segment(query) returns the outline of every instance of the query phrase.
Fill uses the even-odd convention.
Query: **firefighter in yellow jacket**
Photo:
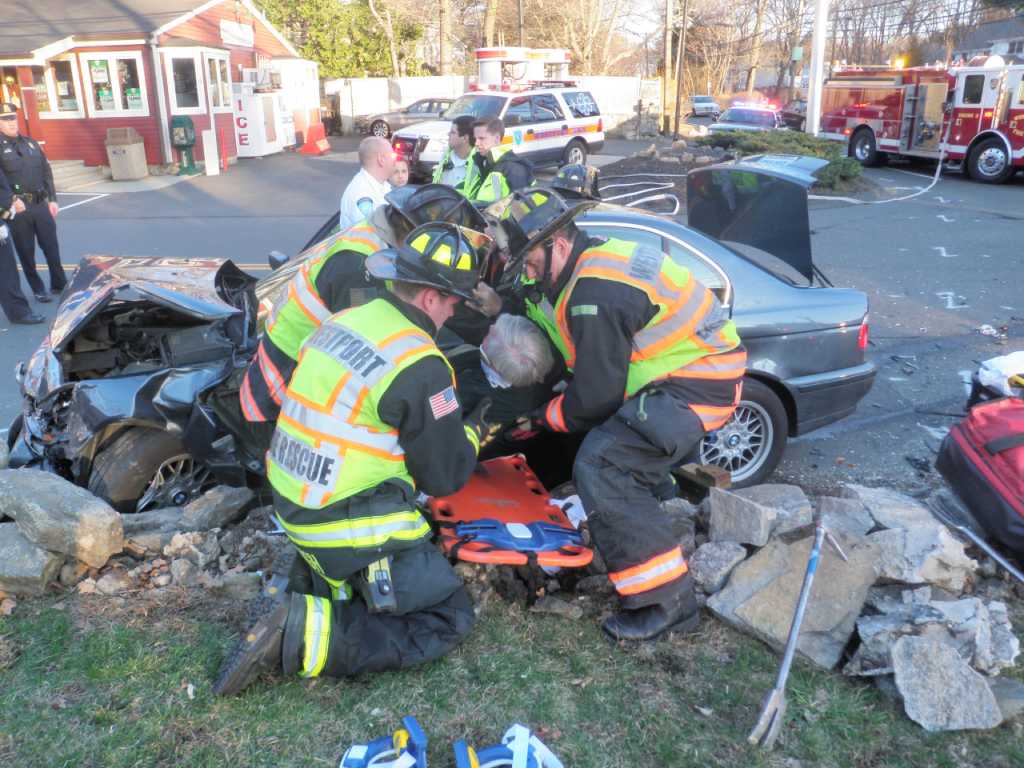
[[[512,248],[512,269],[519,262],[527,284],[526,314],[545,330],[573,376],[566,389],[521,423],[524,432],[539,428],[557,432],[588,432],[574,462],[574,480],[588,514],[591,534],[608,567],[609,576],[620,597],[621,610],[604,622],[603,629],[616,639],[644,640],[671,629],[687,631],[697,627],[698,612],[686,558],[659,503],[661,496],[675,496],[670,472],[696,447],[705,434],[726,424],[739,400],[746,358],[734,325],[713,294],[666,254],[624,240],[591,238],[576,228],[572,219],[592,203],[571,207],[553,191],[531,188],[514,194],[502,220]]]
[[[448,562],[430,541],[431,529],[414,502],[418,492],[447,496],[464,485],[476,465],[487,402],[463,416],[451,368],[433,339],[459,303],[472,295],[489,238],[451,223],[431,223],[414,229],[399,248],[382,250],[367,259],[366,268],[374,278],[390,282],[390,289],[371,302],[329,316],[305,342],[285,396],[267,457],[267,475],[273,488],[276,517],[312,572],[312,589],[290,592],[282,601],[265,595],[255,607],[261,615],[226,662],[214,689],[220,695],[232,695],[250,684],[261,671],[281,670],[286,675],[341,677],[408,666],[435,659],[451,650],[471,629],[475,617],[470,598]]]

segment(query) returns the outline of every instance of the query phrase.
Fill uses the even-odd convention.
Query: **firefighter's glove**
[[[477,436],[481,449],[491,442],[498,433],[501,425],[488,421],[487,414],[493,402],[489,397],[484,397],[480,401],[464,419],[463,423],[467,428],[472,429]]]
[[[494,289],[484,281],[480,281],[473,291],[474,298],[467,301],[467,305],[471,308],[490,318],[496,317],[501,311],[503,303],[502,299]]]

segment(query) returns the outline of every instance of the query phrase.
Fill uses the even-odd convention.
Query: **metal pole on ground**
[[[828,22],[829,0],[816,0],[812,40],[811,65],[808,84],[808,95],[805,126],[805,131],[811,135],[815,135],[819,132],[822,102],[824,71],[824,57]]]

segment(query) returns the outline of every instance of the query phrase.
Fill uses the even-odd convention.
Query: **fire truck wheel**
[[[970,177],[979,182],[996,184],[1005,182],[1012,176],[1015,170],[1011,162],[1005,146],[1001,140],[993,137],[979,142],[969,153],[967,166]]]
[[[864,166],[871,167],[881,164],[885,158],[884,153],[878,152],[874,133],[870,128],[861,128],[854,133],[851,139],[849,153]]]

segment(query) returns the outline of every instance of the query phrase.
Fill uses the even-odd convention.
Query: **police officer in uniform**
[[[15,261],[13,242],[10,232],[10,223],[19,211],[24,213],[24,205],[15,198],[4,173],[0,172],[0,306],[10,322],[17,324],[36,324],[44,321],[44,317],[33,313],[20,287],[20,279]]]
[[[475,614],[467,591],[447,560],[431,542],[432,530],[415,503],[417,491],[437,496],[451,495],[465,484],[476,466],[479,447],[491,430],[484,420],[486,400],[465,417],[455,389],[453,371],[433,339],[459,303],[473,295],[489,237],[450,223],[429,223],[414,229],[397,249],[384,249],[366,260],[368,272],[391,287],[379,298],[328,317],[305,342],[285,397],[267,459],[267,475],[273,489],[276,517],[313,574],[307,586],[292,580],[289,594],[261,597],[253,613],[260,616],[225,663],[213,690],[220,696],[244,690],[262,671],[282,671],[286,675],[344,677],[425,663],[448,653],[472,628]]]
[[[1,104],[0,109],[0,168],[6,176],[17,198],[25,205],[25,209],[11,225],[14,245],[27,280],[37,300],[44,303],[51,301],[36,269],[35,252],[37,238],[44,253],[49,270],[51,292],[58,295],[65,288],[67,280],[60,258],[55,219],[58,209],[52,171],[46,156],[37,142],[18,133],[17,108],[11,104]]]

